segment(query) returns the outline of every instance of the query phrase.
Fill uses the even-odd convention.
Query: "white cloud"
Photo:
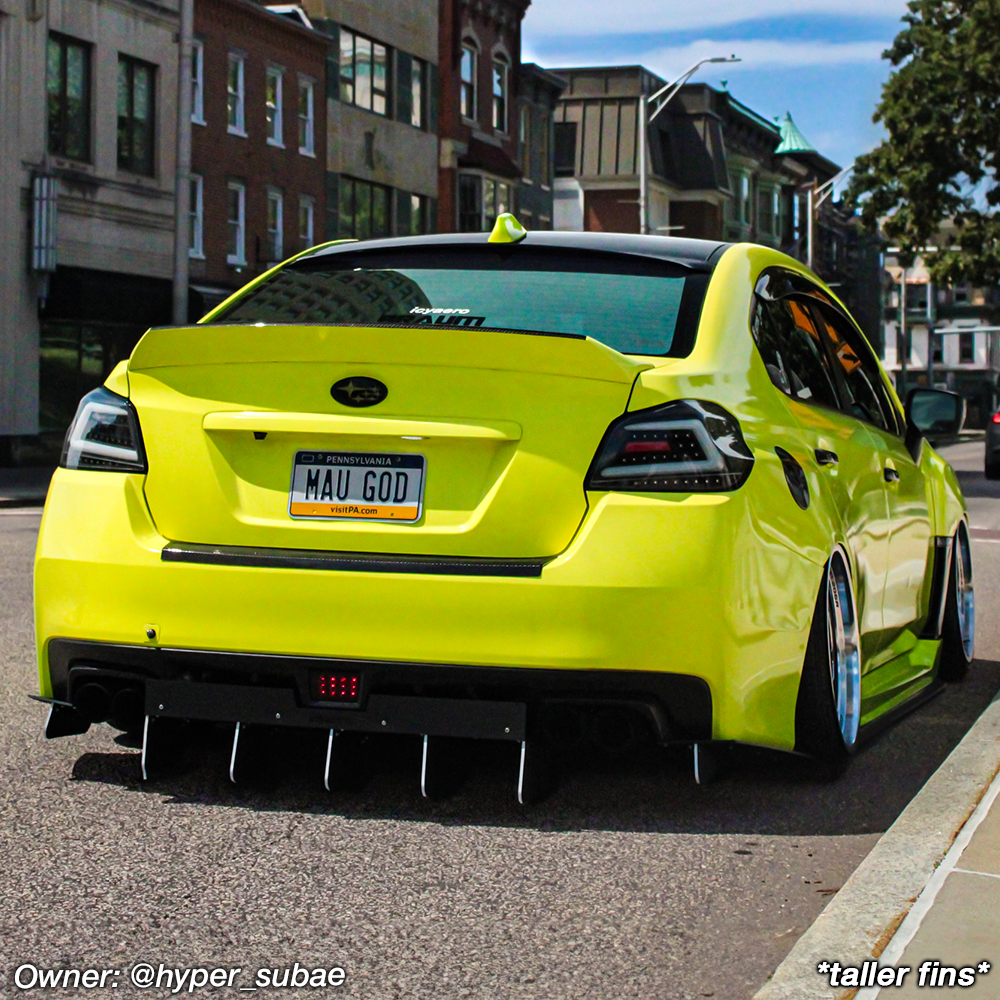
[[[729,40],[717,42],[707,38],[681,46],[663,47],[637,51],[626,59],[609,58],[594,54],[592,50],[575,54],[568,50],[546,51],[544,45],[525,45],[524,60],[538,61],[544,65],[565,67],[595,65],[640,64],[669,79],[674,78],[698,60],[705,57],[734,54],[742,60],[738,63],[713,65],[705,64],[694,79],[702,78],[706,75],[728,77],[740,72],[782,69],[795,67],[828,66],[878,62],[887,44],[881,41],[838,43],[771,39]]]
[[[525,31],[532,37],[602,35],[632,33],[666,32],[702,29],[737,23],[824,14],[854,17],[901,17],[906,11],[906,0],[756,0],[751,4],[744,0],[702,0],[695,2],[680,0],[621,0],[612,6],[607,0],[533,0],[524,22]]]

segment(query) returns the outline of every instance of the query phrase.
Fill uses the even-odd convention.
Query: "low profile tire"
[[[959,681],[967,675],[974,655],[975,610],[970,541],[967,527],[963,521],[954,535],[952,559],[939,656],[938,676],[945,681]]]
[[[840,551],[835,551],[828,562],[818,597],[803,666],[796,709],[796,750],[813,758],[824,777],[836,777],[846,769],[855,750],[860,720],[861,669],[859,633],[853,589],[845,558]]]
[[[1000,460],[994,459],[987,459],[985,464],[984,475],[987,480],[996,480],[1000,479]]]

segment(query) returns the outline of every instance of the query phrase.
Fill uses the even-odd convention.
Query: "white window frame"
[[[508,134],[510,113],[509,104],[510,82],[510,63],[504,55],[498,54],[493,56],[491,67],[491,108],[492,122],[494,131],[505,135]],[[494,93],[494,79],[498,68],[502,69],[500,94]],[[502,101],[502,120],[498,121],[497,107],[498,101]]]
[[[462,43],[463,63],[465,52],[471,53],[471,81],[466,81],[461,75],[461,62],[460,66],[460,114],[465,121],[476,121],[478,116],[478,91],[479,59],[480,53],[478,47],[472,42],[467,40]],[[467,114],[461,110],[462,97],[467,86],[471,88],[471,113]]]
[[[315,245],[315,211],[316,199],[308,195],[299,195],[298,237],[301,249],[308,249]],[[308,220],[308,233],[303,232],[302,223],[304,211]]]
[[[227,253],[227,263],[235,265],[246,265],[246,187],[244,183],[237,181],[228,181],[227,186],[227,249],[228,247],[230,227],[236,222],[238,236],[236,242],[237,253],[233,254]],[[238,218],[234,221],[229,214],[229,193],[234,191],[239,193],[238,208]]]
[[[316,82],[311,78],[300,75],[298,81],[298,99],[296,107],[297,125],[301,129],[301,124],[305,122],[305,142],[298,145],[298,153],[315,158],[315,96]],[[304,117],[301,112],[301,96],[304,89],[308,94],[308,106],[307,113]]]
[[[273,121],[267,123],[268,127],[267,144],[279,148],[284,148],[283,135],[283,79],[284,71],[282,67],[274,65],[268,65],[266,73],[265,100],[265,120],[267,115],[267,105],[269,88],[272,80],[276,81],[276,89]]]
[[[193,205],[189,205],[189,248],[188,257],[194,259],[205,259],[203,242],[204,224],[204,178],[200,175],[191,172],[189,192],[194,194]]]
[[[417,129],[423,130],[427,127],[426,114],[428,81],[427,62],[417,57],[413,57],[411,67],[410,89],[411,93],[411,109],[410,124]]]
[[[196,37],[192,41],[191,84],[192,90],[191,121],[196,124],[205,125],[204,112],[204,42]]]
[[[246,137],[245,120],[245,82],[246,56],[241,53],[229,51],[227,62],[227,133]],[[231,70],[233,65],[238,67],[236,90],[231,87]],[[229,108],[230,104],[234,105],[235,114],[232,116],[236,121],[230,120]]]
[[[277,263],[284,259],[284,229],[283,206],[284,197],[281,189],[268,186],[267,191],[267,210],[265,218],[265,232],[267,240],[268,262]],[[275,228],[271,229],[271,206],[276,206]]]

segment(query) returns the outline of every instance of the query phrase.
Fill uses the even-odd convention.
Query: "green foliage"
[[[996,175],[1000,153],[1000,0],[910,0],[904,28],[884,55],[896,67],[885,86],[873,120],[882,122],[890,136],[878,148],[858,158],[849,195],[859,206],[863,223],[870,229],[881,227],[892,244],[901,246],[906,263],[924,246],[937,244],[942,224],[954,219],[957,235],[952,248],[921,254],[936,280],[995,284],[1000,278],[1000,178]]]

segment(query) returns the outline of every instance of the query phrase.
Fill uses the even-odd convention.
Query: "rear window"
[[[502,251],[489,247],[341,252],[305,258],[285,267],[212,316],[208,323],[238,323],[412,326],[429,324],[453,329],[457,337],[470,329],[593,338],[625,354],[685,356],[692,348],[709,275],[669,262],[614,254],[569,252],[548,248],[505,247]]]

